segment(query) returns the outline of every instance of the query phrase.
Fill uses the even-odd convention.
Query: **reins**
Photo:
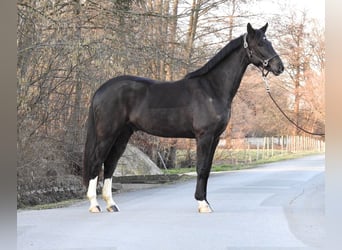
[[[311,135],[318,136],[325,136],[325,133],[314,133],[307,130],[301,127],[295,122],[286,114],[275,100],[272,95],[271,93],[269,84],[267,78],[269,72],[268,70],[265,74],[264,69],[262,69],[262,77],[265,84],[265,88],[267,93],[271,99],[272,101],[278,109],[285,117],[285,118],[297,128],[306,133]]]

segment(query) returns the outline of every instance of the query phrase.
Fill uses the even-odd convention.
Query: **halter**
[[[260,68],[262,72],[262,76],[265,77],[268,75],[269,71],[267,69],[265,74],[265,67],[267,67],[269,63],[269,61],[278,56],[277,54],[267,59],[263,59],[258,56],[255,53],[254,57],[258,60],[262,62],[262,67]],[[246,49],[248,57],[252,59],[253,53],[252,49],[250,49],[247,41],[247,33],[245,33],[243,37],[244,44],[244,48]]]

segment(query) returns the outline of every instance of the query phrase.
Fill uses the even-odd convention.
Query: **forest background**
[[[324,133],[325,123],[325,54],[324,23],[311,15],[305,8],[295,8],[283,1],[249,0],[104,0],[100,1],[82,0],[49,0],[39,1],[19,0],[17,16],[17,135],[17,175],[19,188],[44,176],[80,177],[88,107],[93,93],[105,81],[118,75],[129,74],[166,81],[181,79],[184,75],[200,67],[232,39],[246,32],[246,26],[249,21],[256,29],[269,22],[267,36],[285,63],[285,72],[279,77],[269,76],[272,93],[284,110],[300,125],[313,132]],[[233,102],[231,122],[222,136],[227,148],[235,147],[230,142],[237,138],[289,135],[302,135],[300,131],[287,122],[268,98],[260,72],[250,65],[243,79],[239,90]],[[157,138],[140,132],[134,134],[130,142],[149,155],[157,163],[159,151],[165,158],[178,148],[194,147],[190,140]]]

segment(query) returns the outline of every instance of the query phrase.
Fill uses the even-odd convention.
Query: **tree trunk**
[[[73,131],[70,135],[71,148],[71,152],[82,151],[78,147],[81,143],[80,131],[79,126],[80,127],[81,102],[82,94],[81,63],[81,50],[82,34],[81,27],[82,23],[81,16],[81,5],[80,0],[76,0],[78,1],[74,1],[74,12],[76,16],[75,29],[75,41],[76,39],[75,53],[73,56],[73,65],[76,66],[75,76],[74,80],[75,84],[74,91],[74,102],[71,108],[71,114],[70,131]]]
[[[172,13],[171,20],[169,42],[168,44],[169,56],[166,61],[165,70],[165,80],[170,81],[174,80],[173,77],[174,73],[173,72],[173,67],[175,54],[176,34],[177,30],[177,26],[178,16],[177,18],[178,12],[178,6],[179,2],[178,0],[174,0],[172,9]]]
[[[185,58],[187,66],[187,71],[189,71],[189,67],[191,63],[191,61],[193,49],[196,33],[198,23],[200,8],[202,4],[202,0],[193,0],[191,11],[189,26],[187,35],[186,50],[186,54]]]

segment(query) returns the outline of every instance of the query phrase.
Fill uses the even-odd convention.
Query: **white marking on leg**
[[[198,201],[198,212],[201,213],[211,213],[212,211],[211,207],[210,206],[207,202],[208,201],[203,200],[202,201]]]
[[[105,201],[107,204],[107,211],[112,212],[116,212],[120,211],[118,206],[117,205],[114,201],[112,197],[112,178],[106,178],[104,181],[104,185],[102,191],[102,196]]]
[[[95,178],[90,180],[89,183],[88,187],[87,196],[90,201],[90,205],[89,210],[90,212],[94,212],[94,213],[102,211],[101,210],[99,204],[98,204],[96,196],[97,196],[96,192],[97,182],[98,177]]]

